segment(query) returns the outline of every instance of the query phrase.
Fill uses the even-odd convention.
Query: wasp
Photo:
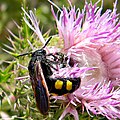
[[[66,67],[67,62],[67,57],[65,57],[63,53],[58,52],[54,54],[51,53],[47,54],[45,48],[49,42],[51,38],[49,38],[41,49],[34,51],[36,52],[26,53],[19,56],[21,56],[29,54],[32,54],[31,59],[28,66],[29,73],[32,86],[32,90],[33,89],[36,102],[38,110],[44,115],[45,115],[48,113],[49,107],[49,93],[54,93],[58,95],[63,95],[65,94],[74,92],[80,85],[81,79],[79,78],[53,78],[51,77],[53,73],[52,69],[57,70],[54,66],[54,65],[58,65],[62,67]],[[48,57],[53,57],[54,59],[52,60]]]

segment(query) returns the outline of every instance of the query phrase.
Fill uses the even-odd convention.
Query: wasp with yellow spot
[[[51,78],[51,77],[53,73],[52,69],[57,70],[53,65],[58,64],[62,66],[63,67],[65,67],[67,63],[66,60],[67,60],[64,55],[65,54],[59,53],[57,53],[53,55],[52,53],[48,54],[46,52],[44,49],[50,40],[52,38],[49,38],[46,42],[44,46],[40,49],[32,53],[32,52],[19,55],[20,56],[29,55],[27,54],[32,54],[31,59],[28,66],[29,73],[32,86],[34,93],[35,98],[37,106],[37,107],[42,114],[44,115],[48,113],[49,107],[49,93],[54,93],[58,95],[63,95],[65,94],[74,92],[80,85],[81,79],[79,78]],[[53,61],[52,62],[49,58],[50,56],[54,57]]]
[[[49,82],[48,82],[50,86],[49,88],[49,92],[52,93],[54,93],[58,95],[64,95],[65,94],[74,92],[80,85],[80,78],[50,78]]]

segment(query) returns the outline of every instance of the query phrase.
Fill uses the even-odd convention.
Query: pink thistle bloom
[[[89,115],[92,116],[91,114],[99,115],[103,115],[108,119],[120,119],[120,23],[118,18],[118,14],[116,13],[117,9],[116,8],[117,0],[116,0],[114,4],[113,10],[108,9],[102,14],[103,5],[99,8],[96,3],[93,5],[86,2],[83,10],[78,9],[76,10],[70,3],[71,7],[68,11],[64,6],[61,11],[53,2],[52,4],[57,7],[60,13],[59,18],[55,13],[52,6],[52,12],[54,17],[56,21],[60,39],[64,41],[64,48],[60,50],[69,57],[68,62],[72,58],[73,67],[68,66],[64,68],[60,68],[58,66],[58,71],[54,71],[53,77],[81,77],[81,85],[77,90],[72,93],[65,96],[52,96],[54,99],[63,101],[63,104],[67,105],[64,111],[60,117],[59,120],[63,119],[64,116],[69,113],[73,115],[75,120],[79,120],[78,113],[76,109],[77,105],[82,106],[82,113],[84,113],[84,109],[86,109]],[[29,15],[24,11],[25,13],[31,21],[32,25],[31,26],[26,18],[24,18],[29,27],[37,34],[43,44],[46,43],[45,42],[39,29],[37,21],[31,10]],[[57,49],[54,50],[57,51]]]
[[[102,4],[100,8],[98,8],[96,3],[93,5],[86,2],[85,7],[81,13],[79,9],[75,10],[75,7],[71,6],[71,10],[67,10],[64,6],[60,12],[60,16],[57,18],[52,6],[52,12],[57,24],[58,29],[59,33],[59,37],[64,40],[64,46],[63,51],[68,57],[73,59],[74,64],[73,68],[63,68],[60,72],[54,73],[54,77],[60,75],[58,76],[62,76],[81,77],[81,84],[79,88],[74,92],[66,97],[66,101],[68,101],[68,105],[61,116],[60,120],[68,113],[72,114],[76,120],[78,120],[77,114],[75,109],[78,104],[81,104],[83,112],[85,107],[87,111],[90,115],[92,113],[96,115],[101,114],[109,119],[113,119],[120,118],[120,87],[119,89],[120,81],[120,23],[118,19],[118,14],[116,14],[116,8],[117,0],[114,4],[113,10],[106,10],[106,12],[102,14]]]

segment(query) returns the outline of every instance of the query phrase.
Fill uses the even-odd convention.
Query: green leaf
[[[5,82],[7,82],[12,74],[14,73],[12,73],[13,67],[13,65],[16,63],[14,62],[12,63],[4,70],[1,70],[0,68],[0,83]]]

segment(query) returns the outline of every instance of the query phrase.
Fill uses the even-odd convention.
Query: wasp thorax
[[[42,56],[46,55],[46,51],[43,49],[39,49],[41,50],[36,50],[32,55],[32,57],[37,56]]]

